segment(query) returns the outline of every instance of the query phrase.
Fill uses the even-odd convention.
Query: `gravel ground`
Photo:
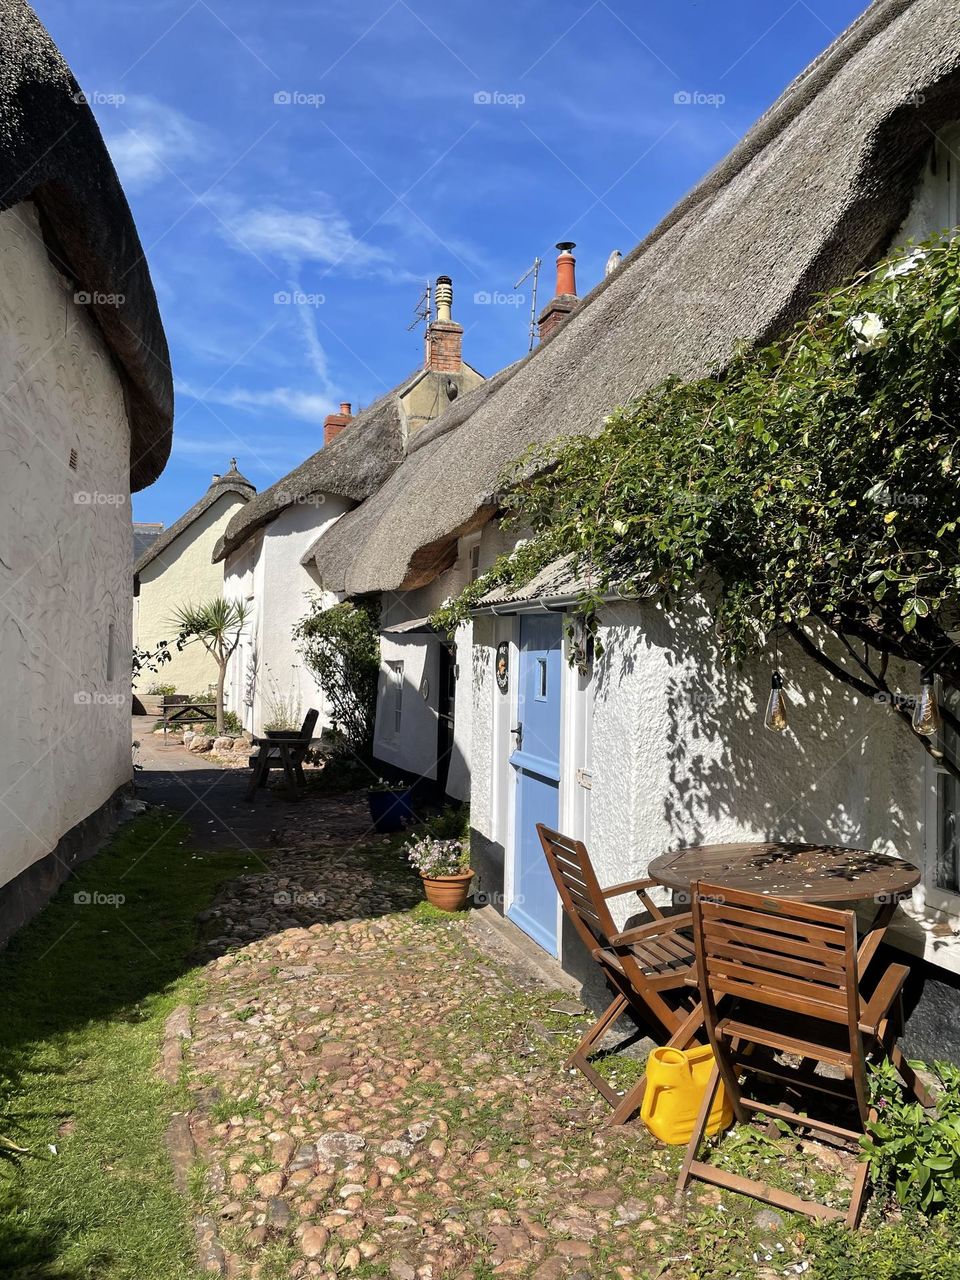
[[[607,1111],[580,1076],[562,1071],[562,1062],[587,1019],[569,993],[552,992],[482,941],[468,914],[451,919],[417,904],[422,895],[392,840],[371,836],[362,796],[311,799],[286,816],[262,871],[227,887],[205,917],[207,969],[203,998],[192,1012],[193,1038],[185,1042],[185,1076],[194,1104],[188,1118],[201,1162],[193,1187],[202,1217],[205,1261],[221,1274],[255,1280],[352,1275],[424,1280],[445,1277],[533,1276],[540,1280],[708,1275],[784,1276],[805,1270],[804,1237],[797,1221],[700,1185],[679,1210],[672,1200],[679,1150],[656,1145],[639,1124],[606,1131]]]

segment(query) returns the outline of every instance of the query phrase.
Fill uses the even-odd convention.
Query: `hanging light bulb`
[[[915,704],[912,725],[915,732],[922,736],[932,736],[938,733],[941,727],[941,719],[934,684],[934,676],[930,674],[923,674],[921,681],[921,690]]]
[[[787,700],[783,690],[783,680],[779,671],[774,671],[771,680],[771,690],[768,701],[764,721],[764,727],[773,731],[782,732],[788,728],[787,711]]]

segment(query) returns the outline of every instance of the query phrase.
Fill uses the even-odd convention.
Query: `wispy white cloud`
[[[123,185],[132,192],[142,191],[182,170],[187,162],[201,159],[208,151],[203,127],[183,113],[149,96],[131,95],[106,120],[101,116],[106,143]]]
[[[175,453],[181,457],[207,460],[221,464],[221,473],[228,467],[230,457],[237,456],[241,472],[255,469],[258,463],[263,468],[271,470],[270,464],[285,463],[290,460],[295,464],[300,460],[301,450],[294,446],[280,444],[276,445],[265,445],[258,441],[245,455],[245,444],[227,432],[213,437],[178,434],[175,438]]]
[[[337,405],[329,395],[283,386],[264,389],[238,388],[224,389],[217,387],[207,392],[178,380],[176,386],[177,394],[195,400],[253,412],[259,410],[279,409],[295,418],[312,423],[321,423],[328,414],[335,411]]]
[[[331,267],[339,267],[348,273],[364,273],[385,267],[390,257],[382,250],[355,235],[347,219],[335,210],[295,211],[272,204],[254,208],[238,209],[224,214],[223,220],[227,229],[242,244],[255,251],[275,256],[291,264],[316,263]]]

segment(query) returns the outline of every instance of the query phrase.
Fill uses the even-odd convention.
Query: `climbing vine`
[[[960,626],[960,470],[956,456],[960,410],[960,243],[938,238],[904,251],[820,299],[784,339],[758,349],[740,348],[722,373],[690,382],[669,380],[612,412],[597,435],[569,437],[527,452],[506,477],[505,522],[530,533],[529,541],[437,614],[437,623],[454,626],[484,592],[499,583],[522,584],[545,565],[565,556],[582,582],[579,610],[591,617],[607,593],[656,594],[668,612],[707,586],[719,648],[735,660],[765,648],[774,632],[790,634],[809,655],[862,694],[889,699],[901,718],[910,718],[887,684],[887,663],[894,655],[960,685],[960,654],[951,637]]]
[[[333,727],[342,733],[352,748],[362,754],[370,749],[373,739],[380,658],[379,637],[379,611],[374,604],[344,602],[325,609],[319,596],[311,595],[309,612],[294,627],[293,636],[308,668],[313,672],[330,705]]]

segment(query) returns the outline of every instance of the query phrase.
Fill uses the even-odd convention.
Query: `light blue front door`
[[[516,773],[513,895],[507,916],[552,955],[557,956],[557,895],[536,830],[538,821],[556,829],[559,818],[562,620],[558,615],[521,616],[518,685],[518,730],[510,762]]]

